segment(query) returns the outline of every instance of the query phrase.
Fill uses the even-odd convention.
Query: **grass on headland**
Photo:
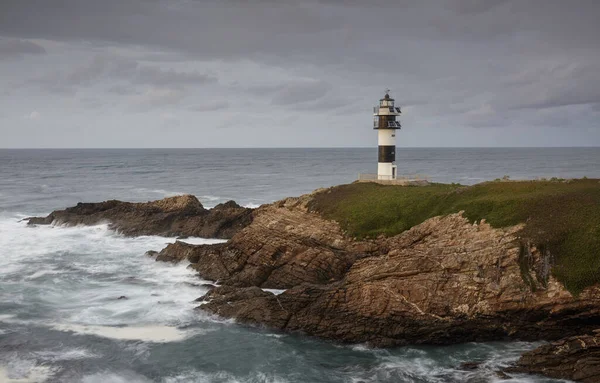
[[[545,247],[552,255],[554,260],[553,273],[571,292],[578,293],[586,287],[600,282],[600,182],[596,179],[564,180],[543,181],[488,182],[467,187],[456,184],[433,184],[426,186],[391,186],[372,183],[357,183],[338,186],[316,195],[309,207],[327,218],[339,222],[348,235],[360,238],[376,237],[381,234],[390,236],[403,232],[431,217],[449,214],[464,210],[464,215],[472,221],[484,219],[494,227],[506,227],[521,223],[527,223],[521,233],[523,239]]]

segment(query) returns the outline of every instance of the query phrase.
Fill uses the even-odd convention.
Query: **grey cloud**
[[[0,35],[19,41],[39,38],[49,54],[42,56],[23,55],[24,68],[13,65],[18,60],[0,60],[0,70],[17,75],[3,86],[15,81],[24,83],[31,74],[49,72],[32,80],[26,94],[20,87],[11,91],[10,101],[36,94],[67,106],[75,93],[77,101],[86,96],[110,100],[114,105],[145,112],[150,121],[161,121],[160,114],[168,110],[173,115],[229,109],[227,113],[205,113],[201,117],[218,127],[230,114],[268,116],[277,124],[284,116],[295,115],[288,123],[291,129],[302,122],[325,121],[322,115],[329,113],[345,123],[370,124],[370,108],[388,86],[399,104],[406,108],[407,125],[431,124],[437,133],[455,139],[441,127],[525,127],[557,124],[557,115],[586,111],[566,123],[596,130],[600,103],[600,51],[598,47],[600,2],[589,0],[444,0],[375,0],[367,2],[356,0],[253,0],[150,1],[134,0],[0,0]],[[255,116],[253,127],[260,129],[266,122]],[[365,135],[356,128],[357,143]],[[243,133],[241,141],[252,133]]]
[[[191,84],[205,84],[218,81],[215,77],[195,71],[191,72],[180,72],[170,69],[165,70],[155,67],[140,64],[135,60],[117,56],[97,55],[88,63],[77,68],[66,76],[66,82],[73,85],[87,84],[103,77],[121,80],[127,80],[137,84],[159,86],[181,86]]]
[[[205,112],[210,111],[214,111],[226,109],[230,107],[230,103],[227,101],[215,101],[211,102],[203,103],[196,105],[190,108],[190,110],[195,111]]]
[[[177,104],[187,96],[184,91],[180,89],[160,88],[150,88],[143,92],[130,97],[130,101],[134,111],[145,111],[154,108],[167,106]]]
[[[445,3],[446,7],[451,10],[458,13],[471,14],[475,14],[487,12],[491,10],[500,5],[509,3],[509,0],[450,0]]]
[[[25,40],[13,39],[0,38],[0,59],[28,54],[46,54],[46,50],[40,45],[30,41]]]
[[[508,81],[515,84],[515,97],[507,101],[507,108],[512,109],[522,109],[526,108],[541,109],[575,105],[591,105],[600,103],[600,65],[596,63],[579,64],[572,60],[555,64],[541,63],[527,71],[514,76],[514,80]]]
[[[145,66],[140,66],[134,78],[135,83],[158,85],[157,86],[185,85],[192,84],[204,84],[213,83],[217,81],[215,77],[195,71],[191,72],[179,72],[171,69],[165,70],[153,67]]]
[[[321,99],[323,97],[331,90],[332,86],[324,81],[318,80],[305,80],[303,81],[295,81],[269,88],[270,87],[255,89],[254,91],[258,93],[264,92],[273,95],[271,102],[275,105],[290,105],[310,102]]]
[[[137,92],[131,86],[127,86],[119,84],[120,85],[116,85],[110,86],[107,90],[107,92],[118,95],[122,96],[125,95],[129,95],[134,94]]]

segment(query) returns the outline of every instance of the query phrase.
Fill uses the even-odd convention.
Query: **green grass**
[[[552,254],[554,261],[552,273],[572,292],[577,294],[586,287],[600,282],[600,182],[596,179],[580,179],[567,182],[560,180],[516,182],[489,182],[467,187],[454,184],[433,184],[426,186],[391,186],[372,183],[357,183],[338,186],[316,195],[308,207],[313,211],[318,212],[327,218],[339,222],[347,234],[359,238],[371,238],[382,234],[389,236],[403,232],[431,217],[453,213],[463,210],[466,217],[472,221],[486,219],[493,227],[504,227],[522,223],[527,223],[520,234],[522,239],[544,247]]]

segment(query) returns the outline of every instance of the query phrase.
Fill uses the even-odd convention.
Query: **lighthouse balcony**
[[[380,126],[379,121],[375,120],[373,125],[374,127],[374,129],[401,129],[401,125],[399,121],[387,121],[387,124],[382,124],[384,125]]]

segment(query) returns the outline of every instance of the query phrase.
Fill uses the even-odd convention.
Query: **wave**
[[[0,362],[0,383],[42,383],[47,381],[56,373],[61,369],[57,367],[38,364],[36,361],[18,358],[16,355],[6,356],[3,355],[3,361]]]
[[[58,351],[40,351],[34,352],[35,356],[43,360],[52,362],[63,361],[77,360],[84,359],[101,358],[102,356],[94,353],[84,348],[74,348],[72,349],[66,349]]]
[[[170,197],[187,194],[187,193],[183,192],[166,190],[162,189],[136,188],[132,190],[137,194],[139,194],[147,198],[157,198],[153,196],[155,196],[163,198]]]
[[[161,343],[182,341],[187,338],[189,334],[175,327],[163,326],[158,325],[138,326],[115,327],[111,326],[87,325],[65,324],[52,325],[52,328],[59,331],[75,333],[79,335],[92,335],[107,338],[132,341],[137,340],[146,342]]]
[[[180,339],[182,335],[174,328],[200,321],[212,321],[192,310],[198,305],[194,300],[208,291],[196,274],[184,261],[178,264],[158,262],[144,255],[147,250],[160,250],[177,239],[156,236],[126,237],[108,229],[107,225],[65,227],[49,226],[28,227],[25,222],[19,222],[24,214],[0,215],[0,277],[2,284],[0,291],[0,306],[5,305],[19,312],[27,312],[35,307],[34,324],[41,325],[48,323],[64,323],[75,332],[88,332],[111,337],[125,337],[116,326],[131,326],[134,338],[141,340]],[[196,244],[210,244],[224,242],[216,239],[186,238],[186,242]],[[144,333],[149,328],[139,328],[140,322],[147,326],[158,326],[155,331],[165,327],[164,331],[157,331],[155,338]]]

